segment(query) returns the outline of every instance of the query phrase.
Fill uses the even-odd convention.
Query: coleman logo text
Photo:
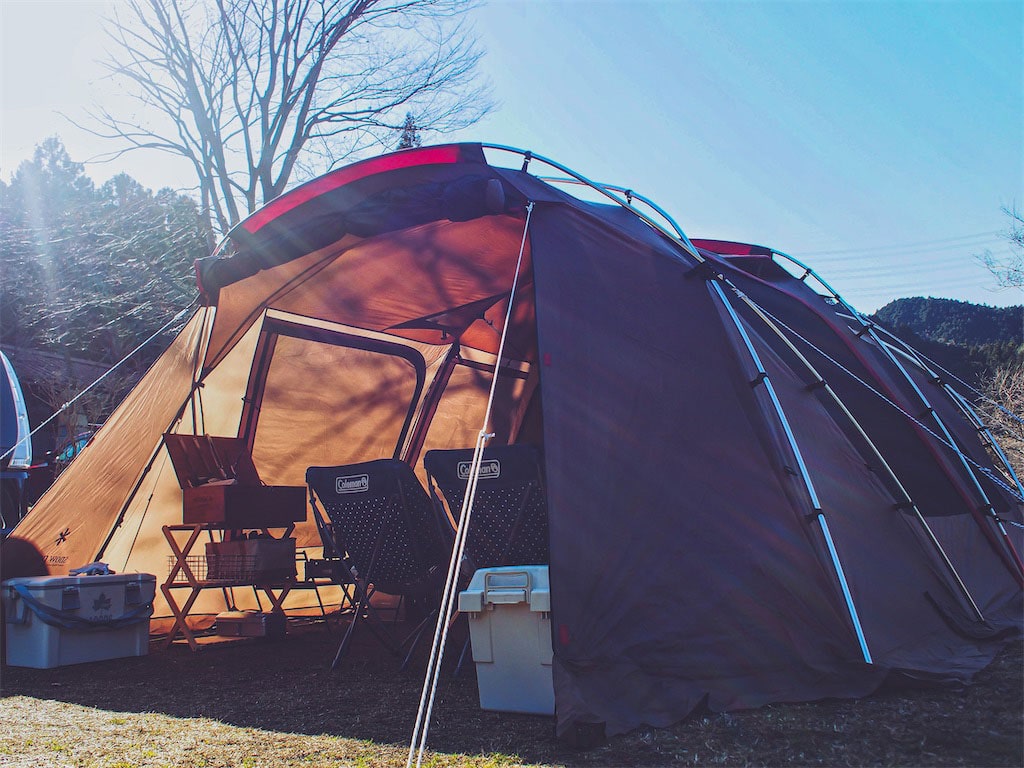
[[[480,469],[479,478],[483,480],[490,479],[497,479],[500,475],[500,462],[497,460],[485,460],[481,462]],[[459,462],[457,469],[458,478],[461,480],[468,480],[471,470],[472,462]]]
[[[369,484],[368,475],[364,475],[344,476],[336,478],[336,493],[341,494],[358,493],[367,492],[369,488]]]

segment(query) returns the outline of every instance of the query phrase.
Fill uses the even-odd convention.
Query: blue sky
[[[486,55],[482,71],[492,82],[499,107],[479,124],[453,138],[513,145],[553,158],[590,178],[633,188],[666,208],[689,235],[758,242],[786,251],[811,265],[857,307],[868,312],[897,296],[934,295],[999,305],[1024,303],[1021,290],[997,290],[994,279],[972,257],[987,248],[1001,254],[1008,247],[998,233],[1009,225],[1001,206],[1024,208],[1024,2],[1003,2],[750,2],[618,1],[536,2],[493,0],[471,14]],[[44,136],[59,132],[76,160],[88,158],[100,148],[52,113],[58,108],[73,114],[84,107],[101,47],[97,16],[105,2],[0,0],[2,87],[0,94],[0,174],[6,177]],[[117,165],[88,168],[97,180],[124,169],[151,187],[187,182],[187,175],[164,160],[138,155]]]

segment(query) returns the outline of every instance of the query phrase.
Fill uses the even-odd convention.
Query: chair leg
[[[409,648],[399,668],[399,673],[404,672],[424,632],[435,618],[439,616],[438,610],[434,610],[420,621],[406,637],[402,644],[403,646],[409,643]]]
[[[353,588],[356,594],[352,619],[341,641],[331,666],[331,671],[336,668],[346,653],[354,630],[362,615],[364,606],[369,610],[372,610],[369,605],[369,597],[367,591],[358,580],[353,580]]]
[[[318,603],[319,608],[321,612],[321,617],[327,633],[332,634],[330,623],[328,619],[326,609],[319,591],[319,586],[313,578],[307,582],[313,590]]]
[[[354,612],[353,617],[341,641],[331,666],[331,670],[335,670],[347,651],[351,636],[362,613],[362,611],[358,609]]]
[[[347,652],[351,637],[357,623],[364,618],[368,628],[391,653],[398,654],[402,647],[388,631],[385,623],[371,603],[370,599],[373,591],[365,589],[359,581],[353,583],[357,599],[353,604],[353,618],[347,629],[331,666],[333,671]]]
[[[374,607],[367,602],[365,605],[367,625],[381,643],[393,654],[399,653],[402,644],[396,643],[395,639],[391,632],[387,629],[387,626]]]
[[[396,626],[402,611],[403,606],[407,603],[404,595],[400,595],[393,611],[392,616],[391,625]]]

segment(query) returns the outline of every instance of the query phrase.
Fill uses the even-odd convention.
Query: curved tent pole
[[[798,467],[798,473],[806,490],[830,555],[835,574],[839,582],[850,618],[865,662],[869,664],[873,662],[847,579],[818,496],[794,434],[770,378],[752,342],[735,310],[717,281],[708,281],[709,290],[721,302],[740,337],[758,374],[753,384],[763,386],[785,435]]]
[[[535,159],[571,176],[565,183],[576,183],[587,186],[633,213],[650,226],[680,245],[700,264],[707,264],[707,259],[703,257],[675,221],[657,206],[638,195],[631,190],[597,183],[554,161],[531,152],[504,145],[490,144],[480,144],[484,148],[507,152],[524,157],[523,170]],[[862,326],[862,334],[869,334],[898,368],[917,393],[966,470],[991,519],[1001,534],[1010,556],[1020,573],[1017,578],[1024,576],[1024,564],[1012,543],[1006,529],[973,471],[943,422],[901,364],[881,342],[872,324],[868,322],[811,268],[785,253],[772,250],[772,254],[786,259],[804,270],[799,279],[803,281],[810,277],[816,280],[834,300],[843,306]],[[649,204],[669,222],[674,231],[670,231],[636,208],[631,201],[635,198]],[[732,288],[748,306],[754,306],[753,302],[726,278],[718,273],[716,279]],[[621,192],[627,199],[619,196],[613,192]]]
[[[957,587],[971,607],[980,622],[985,622],[985,618],[962,578],[926,520],[902,483],[880,451],[839,396],[812,364],[782,331],[771,318],[752,302],[747,302],[751,309],[797,358],[814,380],[807,390],[822,389],[840,410],[853,427],[897,490],[900,498],[897,502],[897,507],[911,509],[916,519],[924,530],[929,541],[950,573]]]
[[[1024,502],[1017,494],[1017,490],[993,472],[987,470],[926,424],[906,411],[897,403],[862,379],[844,366],[841,362],[822,350],[806,339],[798,332],[782,323],[777,317],[772,317],[772,321],[802,341],[835,365],[841,371],[881,399],[910,422],[918,427],[959,457],[962,461],[972,465],[986,477],[1020,502]],[[1002,551],[999,547],[994,534],[983,526],[982,531],[989,540],[997,555],[1008,560],[1008,567],[1018,582],[1024,584],[1024,580],[1019,572],[1021,567],[1017,556],[1017,552],[1008,536],[1002,519],[998,517],[993,508],[990,512],[1002,533],[1008,552]],[[1011,524],[1023,528],[1021,523],[1011,520]],[[981,525],[981,518],[975,514],[975,520]],[[977,513],[979,509],[971,509],[972,513]]]
[[[867,320],[810,268],[785,253],[772,250],[774,254],[786,259],[806,270],[805,276],[813,276],[852,317],[861,327],[858,337],[869,336],[888,359],[900,372],[924,407],[926,414],[931,416],[947,443],[952,446],[959,461],[968,474],[985,511],[1001,534],[1004,544],[1018,570],[1018,581],[1024,577],[1024,562],[1014,546],[1003,523],[973,469],[945,423],[909,373],[890,348],[878,335],[875,324]],[[935,375],[926,368],[930,375]]]
[[[869,383],[785,323],[762,308],[761,312],[769,317],[774,323],[805,344],[833,364],[841,371],[880,399],[943,446],[959,456],[965,461],[972,465],[983,475],[1012,496],[1020,503],[1024,503],[1024,499],[1015,487],[982,466],[970,456],[964,453],[955,445],[948,443],[944,437],[910,413],[884,393],[876,389]],[[894,351],[906,357],[905,353]]]
[[[878,330],[897,345],[901,345],[913,353],[913,357],[917,360],[922,361],[922,367],[928,367],[942,374],[942,381],[953,380],[965,391],[976,397],[979,401],[984,401],[995,407],[1019,424],[1024,425],[1024,419],[1020,416],[966,382],[950,371],[915,348],[905,342],[883,326],[875,325]],[[960,392],[954,387],[954,391]]]
[[[957,402],[967,418],[974,424],[977,431],[984,441],[1000,460],[1021,496],[1024,500],[1024,486],[1021,481],[1008,458],[989,428],[977,413],[975,409],[964,396],[944,383],[947,390],[947,394]]]
[[[680,239],[687,237],[679,225],[665,210],[648,198],[629,188],[601,182],[589,182],[574,178],[560,177],[538,176],[538,179],[550,184],[562,184],[582,186],[593,186],[609,192],[614,192],[622,195],[629,206],[633,208],[633,200],[639,201],[654,211],[670,225]]]
[[[1003,450],[989,428],[977,413],[974,407],[963,395],[950,385],[929,365],[927,360],[911,346],[883,328],[885,334],[893,342],[883,342],[891,350],[905,357],[926,372],[933,382],[940,386],[966,417],[975,427],[977,432],[982,440],[999,460],[1016,487],[1019,494],[1024,500],[1024,486]]]
[[[707,263],[679,225],[666,211],[652,201],[630,189],[614,185],[595,182],[557,162],[531,152],[504,145],[481,144],[486,148],[517,154],[525,158],[523,170],[533,158],[567,174],[571,178],[538,177],[541,181],[587,186],[635,214],[649,225],[680,244],[700,263]],[[814,270],[788,254],[772,249],[772,255],[786,259],[803,270],[799,279],[804,282],[809,276],[822,286],[832,299],[841,304],[862,327],[865,333],[870,333],[880,346],[885,347],[875,332],[876,325],[864,320],[862,315],[856,310]],[[1006,533],[988,498],[945,425],[931,407],[926,398],[896,359],[889,353],[890,359],[898,368],[914,389],[939,426],[947,440],[966,468],[978,492],[991,515],[1005,537]],[[673,228],[671,232],[637,209],[632,203],[634,199],[642,202],[660,215]],[[986,438],[1020,487],[1020,483],[994,438],[986,431]],[[756,308],[755,304],[727,279],[719,274],[718,279],[733,288],[748,306]],[[1023,573],[1024,566],[1008,538],[1006,543]],[[612,193],[620,193],[624,198]]]
[[[945,381],[935,370],[937,366],[913,347],[885,328],[864,319],[863,314],[852,307],[823,279],[812,269],[788,254],[773,250],[773,254],[782,257],[805,270],[803,278],[810,275],[838,302],[848,311],[849,317],[859,323],[862,328],[870,329],[877,343],[891,353],[895,350],[907,357],[924,371],[945,392],[976,427],[981,438],[998,458],[1017,488],[1019,493],[1024,497],[1024,487],[995,437],[965,398]],[[994,402],[1002,410],[1019,420],[1021,418]],[[878,336],[879,330],[892,342],[886,342]],[[892,361],[902,368],[897,360]],[[977,391],[960,381],[968,388]]]
[[[912,423],[939,443],[958,455],[961,460],[973,465],[986,477],[1019,501],[1024,502],[1024,498],[1020,498],[1015,490],[1006,481],[987,470],[970,457],[965,454],[955,445],[948,443],[944,437],[910,413],[883,393],[873,388],[870,384],[802,336],[801,334],[778,319],[768,315],[772,321],[800,340],[835,365],[843,372],[895,410]],[[999,524],[1004,536],[1004,541],[1009,552],[1000,549],[995,534],[983,526],[981,530],[990,541],[997,555],[1007,560],[1007,566],[1018,582],[1022,579],[1017,573],[1019,567],[1015,557],[1016,552],[1003,527],[1003,521],[991,510],[993,516]],[[1024,528],[1019,522],[1011,521],[1012,525]],[[974,514],[975,520],[981,526],[981,518]],[[971,508],[972,515],[980,510]]]
[[[507,152],[519,155],[527,159],[523,168],[524,172],[530,160],[536,160],[569,175],[571,179],[560,180],[564,183],[576,183],[590,188],[630,211],[650,226],[684,247],[690,255],[700,263],[708,261],[698,251],[685,233],[673,219],[657,205],[631,190],[595,182],[557,162],[532,152],[504,145],[490,144],[480,144],[484,148]],[[673,231],[669,230],[638,209],[628,200],[613,193],[619,191],[647,204],[669,223]]]
[[[524,157],[523,172],[534,158],[572,178],[551,180],[556,182],[586,186],[632,212],[649,225],[683,247],[698,263],[705,264],[708,260],[701,255],[682,229],[668,213],[646,198],[626,188],[594,182],[562,164],[531,152],[504,145],[482,144],[484,148],[512,153]],[[785,253],[773,250],[772,253],[788,260],[802,269],[801,281],[812,277],[839,303],[848,311],[877,339],[872,326],[863,322],[860,314],[811,268]],[[1024,568],[1002,523],[970,468],[938,416],[931,411],[936,420],[941,426],[961,461],[966,467],[976,487],[984,499],[990,514],[999,528],[1016,564],[1024,573]],[[633,199],[640,200],[649,206],[668,222],[673,231],[667,229],[639,210],[632,203]],[[749,306],[756,311],[757,306],[723,275],[715,274],[716,279],[726,284]],[[905,376],[909,377],[898,361],[893,360]],[[616,192],[624,196],[619,197]]]

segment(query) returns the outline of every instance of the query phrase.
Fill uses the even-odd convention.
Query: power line
[[[942,246],[942,250],[961,247],[978,247],[987,243],[994,243],[1002,242],[996,238],[1002,233],[998,230],[942,239],[901,244],[865,247],[824,251],[806,251],[794,252],[793,256],[823,256],[855,254],[878,253],[892,251],[901,251],[910,249],[923,251],[932,250],[938,250],[933,246]],[[982,239],[982,242],[974,243],[968,241]]]
[[[945,264],[920,263],[904,265],[885,265],[868,269],[844,268],[819,270],[825,278],[835,278],[839,277],[861,279],[871,279],[909,277],[924,280],[958,277],[964,279],[992,280],[991,274],[985,272],[982,266],[968,263],[960,264]]]

